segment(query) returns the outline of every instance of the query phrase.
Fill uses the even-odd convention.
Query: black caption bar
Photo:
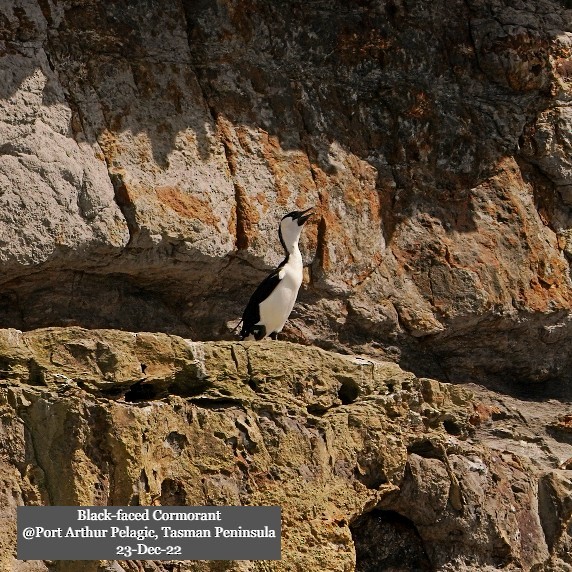
[[[17,508],[18,528],[18,560],[120,560],[124,559],[183,560],[280,560],[281,507],[94,507],[26,507]]]

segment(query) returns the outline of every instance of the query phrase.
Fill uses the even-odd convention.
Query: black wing
[[[240,335],[241,340],[252,334],[258,340],[263,338],[267,333],[263,325],[256,325],[260,320],[259,306],[274,290],[281,280],[278,274],[288,259],[285,259],[278,267],[261,282],[252,295],[244,311],[242,318],[243,323]]]

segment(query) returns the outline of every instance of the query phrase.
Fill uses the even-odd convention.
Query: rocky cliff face
[[[0,389],[1,425],[1,561],[2,570],[28,571],[127,570],[285,570],[362,570],[570,570],[571,483],[564,459],[572,457],[572,444],[535,427],[534,438],[527,436],[525,415],[515,424],[514,403],[475,401],[465,389],[419,378],[389,362],[378,362],[283,342],[270,343],[192,342],[170,335],[70,328],[27,332],[0,330],[3,379]],[[13,557],[15,508],[19,504],[148,505],[258,504],[283,506],[283,559],[279,562],[149,562],[143,567],[135,562],[16,562]],[[556,432],[557,408],[552,407],[551,418]],[[507,430],[519,426],[519,436]]]
[[[16,504],[279,503],[285,507],[285,570],[368,570],[405,565],[420,570],[570,569],[570,400],[572,396],[571,320],[572,192],[572,10],[569,1],[485,0],[414,2],[409,0],[221,1],[4,0],[0,5],[0,323],[0,376],[4,413],[1,463],[5,479],[2,566],[13,564],[13,511]],[[253,286],[282,258],[275,227],[284,212],[313,205],[318,213],[303,235],[306,279],[284,337],[301,345],[243,345],[228,341]],[[263,564],[150,564],[148,569],[263,569]],[[18,563],[19,570],[65,569],[66,564]],[[473,396],[428,378],[472,384]],[[131,563],[92,564],[92,569],[129,569]],[[161,333],[88,332],[78,327]],[[368,355],[368,361],[317,350],[316,346],[336,353]],[[504,391],[503,396],[487,392],[481,384]]]
[[[249,2],[125,2],[9,0],[0,9],[2,87],[0,141],[2,269],[0,324],[21,329],[68,324],[168,331],[199,339],[227,338],[253,286],[281,256],[276,223],[287,210],[315,204],[319,212],[303,243],[308,272],[302,299],[287,334],[290,339],[337,349],[348,348],[396,360],[417,372],[455,380],[546,384],[570,379],[571,362],[559,348],[571,339],[570,312],[571,81],[572,17],[567,3],[478,0],[424,4],[406,1],[281,3]]]

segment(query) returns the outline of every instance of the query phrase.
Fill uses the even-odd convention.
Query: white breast
[[[260,319],[259,324],[263,324],[266,328],[267,335],[272,333],[281,331],[291,312],[296,300],[298,292],[302,282],[302,259],[295,256],[290,258],[288,262],[280,271],[279,277],[281,281],[267,299],[260,304]]]

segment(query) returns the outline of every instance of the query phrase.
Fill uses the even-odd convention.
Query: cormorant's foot
[[[278,338],[278,333],[276,332],[272,332],[269,337],[273,340],[277,340]]]
[[[261,324],[262,325],[255,325],[252,329],[252,334],[257,341],[262,340],[266,335],[266,328],[265,326]]]

